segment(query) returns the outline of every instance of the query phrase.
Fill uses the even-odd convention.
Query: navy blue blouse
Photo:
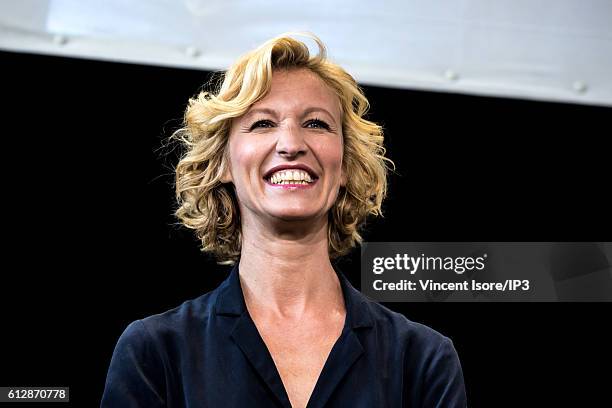
[[[288,396],[269,352],[246,308],[236,264],[226,280],[216,289],[167,312],[132,322],[120,337],[112,356],[100,407],[118,408],[128,407],[291,407]],[[461,365],[451,340],[430,328],[410,320],[367,298],[355,289],[341,272],[337,271],[342,288],[347,313],[344,328],[328,357],[308,403],[308,408],[331,407],[371,408],[376,407],[466,407],[466,395]]]

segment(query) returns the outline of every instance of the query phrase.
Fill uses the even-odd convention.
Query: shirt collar
[[[368,303],[366,297],[354,288],[342,272],[336,267],[335,267],[342,289],[347,313],[345,326],[354,329],[359,328],[372,327],[373,323]],[[228,277],[221,284],[217,289],[218,293],[217,300],[215,306],[216,314],[234,316],[240,316],[247,310],[239,278],[239,273],[238,262],[233,267]]]

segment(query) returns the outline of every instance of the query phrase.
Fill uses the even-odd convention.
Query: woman
[[[368,214],[379,215],[386,188],[386,168],[381,127],[363,118],[369,104],[351,75],[326,59],[324,45],[314,35],[320,54],[311,57],[305,44],[285,35],[272,39],[239,60],[227,72],[217,94],[203,92],[189,103],[185,118],[186,126],[175,134],[186,146],[186,152],[176,169],[178,218],[201,238],[203,250],[213,253],[221,263],[235,264],[229,276],[217,289],[167,312],[130,323],[120,338],[111,361],[102,402],[103,407],[464,407],[466,398],[460,362],[450,340],[438,333],[363,297],[330,262],[362,241],[358,231]]]

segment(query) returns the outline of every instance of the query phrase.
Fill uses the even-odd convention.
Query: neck
[[[241,256],[239,266],[241,284],[247,306],[250,312],[273,319],[295,320],[318,314],[324,311],[330,312],[343,310],[344,306],[340,283],[330,261],[328,253],[327,217],[323,217],[315,221],[311,220],[304,222],[278,222],[272,227],[262,225],[260,221],[244,219],[242,227],[243,235]]]

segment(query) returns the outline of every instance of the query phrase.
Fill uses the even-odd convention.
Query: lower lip
[[[267,185],[274,188],[278,188],[294,190],[299,189],[308,189],[313,188],[313,186],[317,183],[318,179],[315,179],[312,183],[306,184],[273,184],[266,180],[264,180],[266,184]]]

